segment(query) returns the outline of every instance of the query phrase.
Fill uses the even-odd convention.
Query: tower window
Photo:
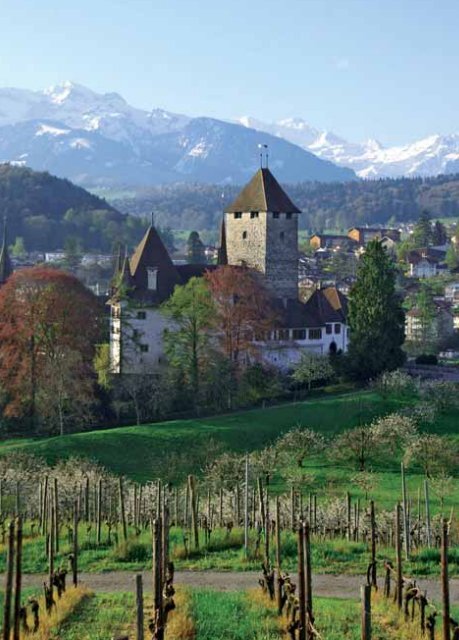
[[[285,237],[285,235],[284,231],[282,231],[280,232],[280,236],[279,236],[281,241],[284,241]]]
[[[251,219],[258,218],[259,216],[259,212],[255,211],[251,211],[250,214]]]
[[[137,319],[141,320],[145,320],[146,318],[146,312],[144,311],[138,311],[137,314]]]
[[[292,219],[292,213],[286,213],[286,219]]]
[[[242,217],[242,212],[235,212],[234,214],[234,218],[237,219],[241,219]]]
[[[242,239],[245,239],[243,240],[247,239],[247,231],[243,231],[242,235]]]
[[[143,352],[148,352],[149,350],[149,345],[145,344],[141,344],[140,347],[140,351]]]
[[[279,212],[273,212],[273,219],[279,219]]]

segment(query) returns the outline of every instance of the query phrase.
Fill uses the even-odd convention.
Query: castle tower
[[[225,209],[226,218],[225,222],[227,262],[230,266],[244,264],[264,274],[266,284],[275,297],[293,299],[298,299],[298,216],[301,212],[293,203],[276,180],[268,168],[260,168],[230,206]]]

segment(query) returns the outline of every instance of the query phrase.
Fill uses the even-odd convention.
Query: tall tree
[[[250,356],[257,354],[256,339],[265,339],[267,333],[273,329],[276,316],[271,305],[269,296],[262,282],[256,273],[245,267],[239,267],[227,265],[206,273],[205,277],[209,285],[215,307],[215,323],[217,336],[222,350],[234,366],[247,363]]]
[[[205,247],[200,237],[198,232],[192,231],[189,236],[187,242],[187,254],[189,263],[194,264],[204,264],[207,262],[205,252]]]
[[[417,248],[429,246],[432,242],[432,223],[430,215],[428,211],[424,210],[421,213],[419,218],[415,225],[413,232],[413,238],[415,245]]]
[[[366,251],[360,259],[357,274],[357,280],[350,293],[349,310],[350,342],[347,360],[351,375],[358,379],[369,379],[375,377],[383,371],[397,369],[404,361],[405,357],[401,347],[404,341],[404,326],[405,318],[401,303],[395,291],[395,269],[392,261],[379,241],[375,240],[368,244]]]
[[[432,235],[432,244],[436,246],[444,245],[447,241],[447,234],[445,225],[438,220],[433,224]]]
[[[172,328],[165,331],[165,349],[170,363],[184,374],[186,382],[190,385],[197,397],[199,393],[202,373],[205,363],[209,356],[209,331],[213,325],[214,313],[214,308],[209,286],[203,278],[191,278],[186,285],[175,287],[173,295],[162,305],[162,312],[173,321]]]
[[[94,349],[99,335],[99,307],[95,296],[89,291],[72,275],[53,269],[34,267],[16,271],[0,290],[0,379],[8,395],[5,414],[15,417],[29,416],[34,427],[38,427],[38,422],[46,422],[63,433],[66,422],[86,419],[88,406],[93,399],[92,385]]]

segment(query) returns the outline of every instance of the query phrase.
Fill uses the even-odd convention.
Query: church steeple
[[[3,239],[1,248],[0,253],[0,285],[4,284],[9,277],[13,271],[12,264],[9,255],[7,243],[7,219],[8,218],[4,217],[4,224]]]

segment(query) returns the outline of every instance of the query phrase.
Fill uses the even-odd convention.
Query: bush
[[[121,543],[113,550],[112,555],[115,561],[124,562],[145,562],[149,557],[149,549],[146,545],[134,540],[129,540]]]
[[[388,397],[392,395],[406,397],[415,395],[416,391],[416,383],[410,375],[398,369],[397,370],[384,372],[375,382],[374,385],[375,390],[380,393],[384,397]]]
[[[438,363],[438,357],[434,354],[420,354],[420,355],[416,357],[415,362],[416,364],[423,365],[437,365]]]

